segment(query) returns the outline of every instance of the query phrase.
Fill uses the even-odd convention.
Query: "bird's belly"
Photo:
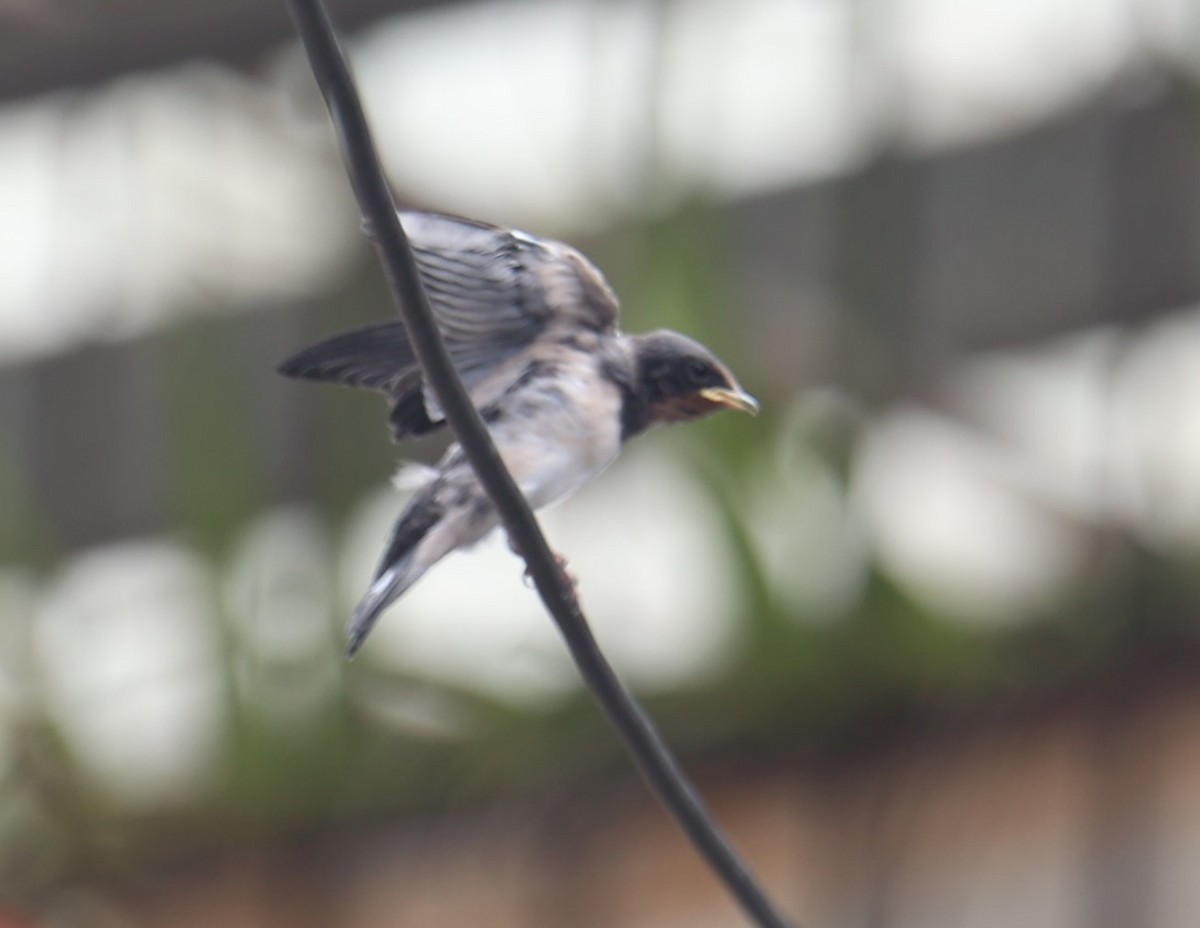
[[[558,380],[553,390],[524,397],[517,413],[498,424],[492,431],[501,455],[531,505],[538,508],[565,498],[597,475],[615,460],[620,450],[620,398],[614,386],[588,378]]]
[[[616,452],[601,454],[594,448],[556,444],[550,451],[543,449],[533,452],[540,457],[540,464],[528,469],[519,479],[519,483],[531,506],[539,508],[567,497],[600,473],[616,458]]]

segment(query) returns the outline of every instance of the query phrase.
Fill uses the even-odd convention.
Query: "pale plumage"
[[[433,310],[452,359],[514,479],[535,509],[568,496],[616,459],[623,442],[652,424],[698,418],[726,407],[752,412],[758,407],[723,364],[698,343],[671,331],[631,337],[617,332],[618,301],[598,270],[573,247],[464,219],[425,213],[400,213]],[[396,522],[371,586],[350,620],[348,652],[354,654],[384,608],[450,551],[479,540],[496,526],[496,515],[457,445],[452,445]],[[400,322],[387,322],[336,335],[293,356],[279,367],[285,375],[378,390],[388,397],[393,438],[424,435],[444,425],[442,412],[423,378]]]

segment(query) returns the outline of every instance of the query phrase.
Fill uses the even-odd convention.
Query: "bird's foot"
[[[554,559],[565,582],[572,594],[577,597],[578,591],[578,579],[568,568],[568,562],[566,557],[554,552]],[[528,563],[526,563],[523,579],[527,586],[533,586],[533,578]],[[524,558],[524,554],[516,543],[510,538],[508,547],[519,557]]]
[[[566,557],[558,553],[554,553],[555,562],[566,584],[574,595],[578,595],[578,579],[568,568],[568,562]],[[525,577],[530,580],[529,570],[527,566]]]
[[[562,576],[567,585],[574,594],[578,594],[578,582],[577,578],[568,568],[568,562],[564,555],[555,553],[554,558]],[[533,578],[529,567],[527,563],[523,577],[525,582],[529,586],[533,586]]]

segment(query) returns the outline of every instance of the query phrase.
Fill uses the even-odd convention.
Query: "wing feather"
[[[564,244],[462,218],[423,212],[400,212],[400,218],[409,240],[434,314],[452,360],[478,407],[498,399],[521,373],[517,356],[539,339],[554,340],[585,330],[604,335],[616,331],[618,302],[599,271],[581,253]],[[396,321],[367,326],[335,335],[290,357],[278,369],[287,376],[326,381],[383,392],[390,398],[392,433],[397,440],[436,429],[443,418],[435,398],[424,383],[402,324]]]
[[[283,362],[277,370],[286,376],[321,381],[330,381],[348,386],[391,393],[406,371],[416,364],[403,324],[397,321],[364,326],[340,333],[296,353]]]

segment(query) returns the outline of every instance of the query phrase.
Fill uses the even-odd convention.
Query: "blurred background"
[[[714,346],[765,405],[758,420],[729,415],[641,438],[602,480],[543,517],[552,545],[569,556],[598,635],[781,906],[810,928],[1192,927],[1200,914],[1200,505],[1200,3],[1189,0],[423,0],[333,1],[399,200],[568,239],[593,257],[623,297],[625,328],[679,327]],[[378,397],[282,380],[272,369],[288,353],[335,330],[393,315],[374,255],[364,241],[328,121],[279,0],[60,2],[0,7],[0,926],[274,926],[719,927],[746,923],[647,793],[587,694],[502,537],[444,563],[388,613],[355,663],[341,661],[341,630],[404,496],[388,482],[399,457],[431,461],[444,445],[390,446]]]

